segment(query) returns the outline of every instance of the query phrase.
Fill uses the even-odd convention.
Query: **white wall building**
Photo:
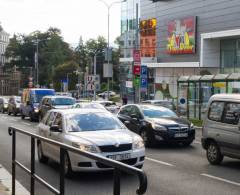
[[[6,61],[5,52],[7,47],[9,43],[9,34],[3,30],[3,29],[0,24],[0,66],[3,66],[4,65]]]

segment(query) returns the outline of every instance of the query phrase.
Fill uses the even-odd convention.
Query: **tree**
[[[75,83],[76,85],[77,81],[77,75],[75,73],[78,68],[78,64],[76,62],[72,61],[67,61],[69,62],[66,62],[57,66],[55,69],[54,82],[54,88],[59,91],[61,90],[61,80],[66,79],[68,73],[69,83],[69,90],[73,90],[76,89]]]
[[[34,69],[35,62],[34,58],[37,47],[37,41],[38,43],[38,53],[39,75],[39,84],[47,86],[53,82],[54,72],[55,68],[60,64],[62,64],[67,61],[72,60],[73,56],[73,52],[70,48],[68,43],[64,42],[60,30],[56,28],[51,27],[45,32],[35,31],[27,35],[16,35],[11,39],[9,44],[6,50],[6,56],[11,60],[5,66],[12,67],[16,64],[20,70],[28,67]]]

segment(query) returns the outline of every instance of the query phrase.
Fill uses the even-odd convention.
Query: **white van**
[[[218,95],[213,95],[210,99],[208,103],[207,112],[204,121],[203,125],[202,138],[202,146],[206,151],[206,155],[209,162],[214,165],[219,164],[222,162],[224,156],[235,158],[240,158],[240,124],[239,120],[240,114],[240,94],[216,94]]]

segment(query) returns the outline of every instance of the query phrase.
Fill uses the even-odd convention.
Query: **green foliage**
[[[120,96],[112,96],[114,97],[109,97],[109,100],[115,102],[121,102],[121,100]]]
[[[61,89],[61,80],[66,79],[68,74],[69,82],[69,90],[73,90],[76,89],[76,86],[75,86],[77,82],[77,74],[76,76],[75,72],[78,68],[78,64],[76,62],[72,61],[67,61],[69,62],[66,62],[57,66],[55,69],[54,80],[53,85],[54,83],[54,88],[58,91],[62,90]]]
[[[195,125],[193,126],[202,127],[203,121],[202,120],[194,119],[188,119]]]

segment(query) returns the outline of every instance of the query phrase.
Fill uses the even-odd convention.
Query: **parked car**
[[[7,112],[8,108],[8,98],[6,97],[0,97],[0,111],[3,113]]]
[[[39,104],[44,96],[51,95],[55,95],[55,91],[52,89],[45,89],[37,88],[34,88],[30,89],[24,89],[23,92],[21,100],[20,111],[22,119],[23,119],[26,117],[30,117],[30,121],[37,121],[39,118]]]
[[[166,100],[146,100],[141,102],[144,104],[149,104],[157,106],[162,106],[170,109],[174,111],[176,110],[176,107],[172,101]]]
[[[50,110],[45,116],[38,126],[39,134],[44,137],[67,144],[88,152],[95,153],[108,158],[119,161],[140,168],[144,165],[145,149],[142,138],[138,135],[130,131],[120,122],[118,118],[114,116],[110,113],[103,110],[95,109],[66,109],[64,110]],[[90,171],[109,170],[110,168],[103,164],[82,156],[68,152],[65,160],[65,175],[71,175],[72,171]],[[55,161],[59,162],[59,147],[51,146],[45,142],[37,141],[38,156],[40,163],[46,163],[49,158]]]
[[[21,97],[19,96],[13,96],[11,97],[10,98],[8,102],[8,115],[14,114],[15,117],[20,111]]]
[[[106,109],[112,113],[117,113],[119,111],[120,107],[121,106],[118,106],[115,102],[111,101],[106,101],[102,100],[104,101],[94,101],[92,102],[98,103],[104,106]]]
[[[168,108],[150,105],[144,105],[128,104],[130,105],[122,106],[118,114],[118,118],[123,122],[124,122],[129,129],[137,133],[142,137],[144,141],[146,146],[152,146],[161,141],[167,142],[180,143],[187,146],[191,144],[195,138],[195,130],[193,124],[187,120],[177,116],[176,113],[169,109]]]
[[[108,95],[108,91],[104,91],[104,92],[98,94],[99,97],[107,97]],[[109,91],[109,96],[114,96],[117,94],[115,92],[111,91]]]
[[[94,102],[84,102],[80,103],[77,103],[72,106],[72,108],[85,108],[90,109],[88,108],[95,109],[107,110],[103,105],[95,102]]]
[[[46,96],[42,98],[42,100],[39,105],[39,120],[41,120],[48,111],[52,109],[65,109],[72,108],[72,107],[76,102],[75,98],[74,98],[67,96],[61,96],[57,95],[55,96]]]
[[[240,130],[239,132],[240,126],[239,122],[240,114],[240,95],[236,94],[216,94],[218,95],[213,95],[210,99],[208,104],[207,111],[203,124],[202,137],[202,146],[206,151],[206,156],[209,162],[214,165],[220,164],[225,156],[233,158],[240,158]]]

